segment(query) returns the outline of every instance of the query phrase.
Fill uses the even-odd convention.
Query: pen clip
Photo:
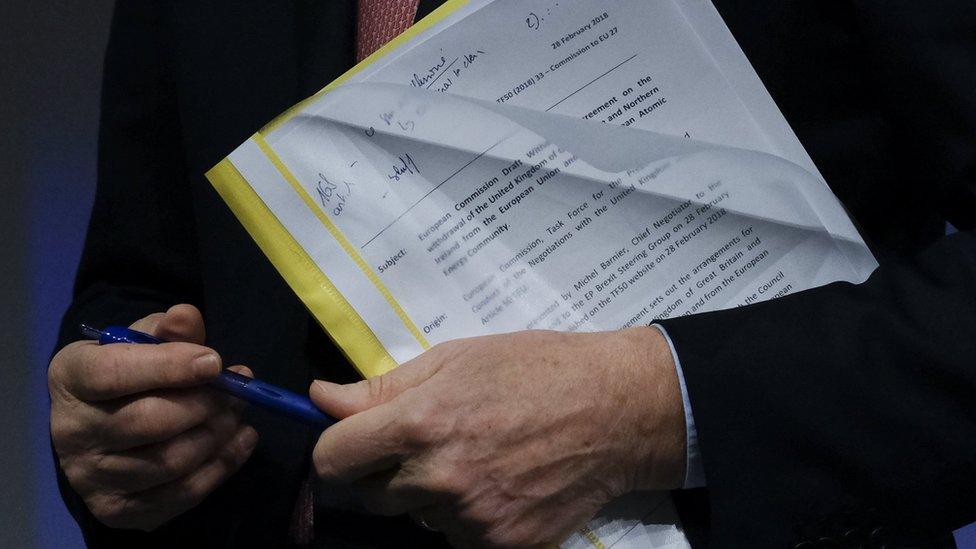
[[[80,324],[80,332],[87,338],[96,340],[101,344],[123,343],[136,344],[159,344],[164,342],[163,340],[146,333],[122,326],[108,326],[104,330],[100,330],[85,324]]]

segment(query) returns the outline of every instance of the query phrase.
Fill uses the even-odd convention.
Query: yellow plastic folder
[[[453,0],[329,85],[260,129],[206,175],[279,272],[358,371],[367,377],[382,374],[438,343],[456,338],[531,329],[595,332],[648,324],[659,319],[750,304],[836,281],[862,282],[878,264],[770,97],[712,5],[704,0],[648,2]],[[615,501],[565,542],[562,547],[627,546],[688,547],[669,497],[663,493],[634,493]]]

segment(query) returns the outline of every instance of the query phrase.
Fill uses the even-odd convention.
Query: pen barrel
[[[223,370],[220,375],[211,382],[212,387],[253,404],[317,427],[326,428],[338,421],[319,410],[308,397],[298,394],[228,370]]]

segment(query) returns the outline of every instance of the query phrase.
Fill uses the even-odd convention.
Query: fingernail
[[[235,365],[227,368],[229,370],[244,376],[254,378],[253,372],[247,367],[242,365]]]
[[[214,353],[207,353],[195,359],[191,366],[195,374],[201,377],[212,377],[218,375],[220,368],[220,358]]]
[[[313,386],[320,391],[324,392],[328,390],[328,386],[327,382],[320,380],[316,380],[314,381],[313,382]]]

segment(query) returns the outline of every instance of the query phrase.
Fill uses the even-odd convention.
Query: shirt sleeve
[[[688,489],[704,487],[706,484],[695,424],[689,396],[679,358],[672,342],[665,328],[658,324],[651,325],[658,329],[668,343],[675,366],[680,388],[685,418],[686,436],[686,464],[683,488]]]

